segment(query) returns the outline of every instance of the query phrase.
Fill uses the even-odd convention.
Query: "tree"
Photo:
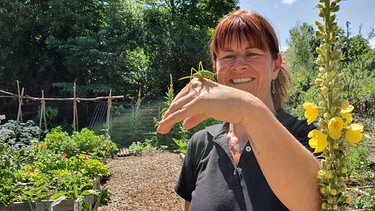
[[[285,53],[284,57],[287,62],[288,66],[292,72],[302,72],[305,74],[311,74],[315,75],[314,70],[316,66],[314,61],[317,56],[315,49],[319,44],[319,40],[315,36],[313,27],[307,24],[306,22],[301,25],[297,24],[296,26],[289,30],[290,38],[287,42],[288,47]]]
[[[161,96],[164,88],[168,83],[169,74],[172,73],[175,79],[188,73],[191,67],[197,65],[200,59],[209,64],[208,45],[211,29],[223,15],[236,8],[239,0],[228,0],[224,1],[212,0],[195,0],[191,1],[183,0],[160,1],[154,0],[109,0],[105,1],[89,0],[35,0],[31,1],[11,0],[0,2],[0,26],[2,27],[0,41],[0,75],[2,80],[0,84],[3,89],[14,90],[15,81],[20,80],[28,95],[40,95],[42,88],[47,96],[58,96],[70,95],[71,85],[75,80],[78,85],[86,86],[83,96],[90,96],[99,94],[98,87],[103,88],[102,92],[107,93],[111,88],[114,93],[124,94],[131,102],[137,95],[139,89],[145,94]]]
[[[336,44],[342,46],[341,49],[344,58],[339,64],[339,68],[344,75],[345,85],[343,92],[346,98],[350,99],[353,104],[358,108],[358,112],[366,112],[366,115],[372,115],[375,113],[372,107],[375,103],[374,89],[372,88],[375,81],[373,71],[375,67],[375,50],[370,48],[369,41],[374,35],[372,31],[366,39],[360,34],[353,36],[350,31],[350,22],[347,22],[347,27],[345,32],[342,28],[338,30],[339,42]],[[317,69],[315,63],[317,55],[315,50],[320,42],[315,36],[313,27],[304,22],[302,25],[297,25],[290,30],[290,40],[288,40],[288,48],[284,54],[284,58],[293,75],[294,82],[294,86],[290,92],[290,107],[295,114],[303,114],[301,106],[304,101],[313,101],[314,97],[318,91],[314,85],[314,81],[317,74]],[[366,109],[359,110],[364,104]],[[362,84],[368,84],[365,86]]]
[[[163,93],[162,90],[169,85],[169,75],[172,73],[173,81],[177,83],[175,87],[177,92],[187,81],[178,81],[178,78],[190,74],[190,67],[197,67],[199,61],[203,61],[204,65],[208,70],[211,65],[208,49],[209,41],[211,36],[212,28],[215,26],[219,19],[229,12],[235,9],[238,2],[237,0],[216,1],[194,0],[171,0],[164,3],[148,1],[144,11],[144,26],[147,30],[144,49],[150,60],[150,75],[154,76],[148,79],[153,82],[155,90],[159,90],[159,93]]]
[[[301,104],[310,96],[315,96],[314,81],[317,73],[315,61],[317,54],[315,50],[319,45],[320,41],[315,36],[313,27],[305,23],[301,24],[297,24],[296,26],[289,30],[290,38],[287,42],[288,47],[283,56],[286,63],[293,76],[294,87],[290,91],[290,97],[289,104],[291,108],[296,109],[295,114],[300,114],[302,109]]]

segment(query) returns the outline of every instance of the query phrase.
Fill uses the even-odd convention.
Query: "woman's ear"
[[[274,79],[274,81],[277,77],[280,70],[281,70],[282,64],[283,61],[280,53],[277,53],[277,59],[274,60],[274,68],[272,74],[272,79]]]

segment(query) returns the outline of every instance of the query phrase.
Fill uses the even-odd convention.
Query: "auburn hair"
[[[212,40],[211,38],[210,50],[213,67],[213,71],[216,72],[216,61],[218,52],[224,48],[224,45],[234,39],[237,39],[239,43],[246,41],[255,47],[270,53],[273,59],[277,60],[279,52],[279,43],[275,32],[272,26],[265,18],[258,14],[249,10],[239,9],[241,10],[236,10],[230,13],[221,20],[214,30]],[[284,62],[274,83],[275,83],[276,92],[272,96],[275,109],[281,108],[284,105],[288,98],[288,90],[292,83],[291,73],[289,72],[286,67]]]

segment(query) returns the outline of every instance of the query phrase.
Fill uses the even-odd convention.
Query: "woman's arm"
[[[185,204],[184,202],[184,211],[189,211],[190,206],[190,202],[185,200],[184,199]]]
[[[269,110],[263,107],[259,107],[250,112],[252,117],[245,121],[247,134],[250,136],[252,148],[264,175],[271,188],[277,197],[291,210],[320,210],[321,204],[319,186],[319,182],[317,175],[319,168],[319,163],[309,151],[296,140],[282,124],[278,122],[276,118]]]
[[[319,210],[321,205],[317,173],[319,169],[319,164],[310,152],[303,147],[276,118],[267,106],[257,98],[250,93],[201,79],[202,80],[194,79],[176,97],[160,123],[157,130],[161,133],[167,133],[174,124],[180,121],[184,120],[184,126],[188,129],[195,126],[205,119],[212,118],[236,124],[240,124],[246,131],[249,138],[256,157],[266,179],[276,196],[291,210]]]

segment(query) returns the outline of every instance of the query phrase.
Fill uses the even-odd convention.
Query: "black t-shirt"
[[[226,133],[229,123],[222,124],[210,126],[205,129],[194,134],[189,142],[179,179],[175,189],[176,193],[186,200],[191,202],[190,207],[191,210],[253,210],[257,211],[276,210],[288,210],[273,193],[266,180],[255,157],[251,148],[250,143],[247,144],[241,155],[238,165],[234,166],[226,137]],[[313,125],[307,125],[306,120],[299,120],[287,113],[282,109],[277,110],[277,118],[303,146],[312,151],[308,144],[307,133],[316,127]]]

